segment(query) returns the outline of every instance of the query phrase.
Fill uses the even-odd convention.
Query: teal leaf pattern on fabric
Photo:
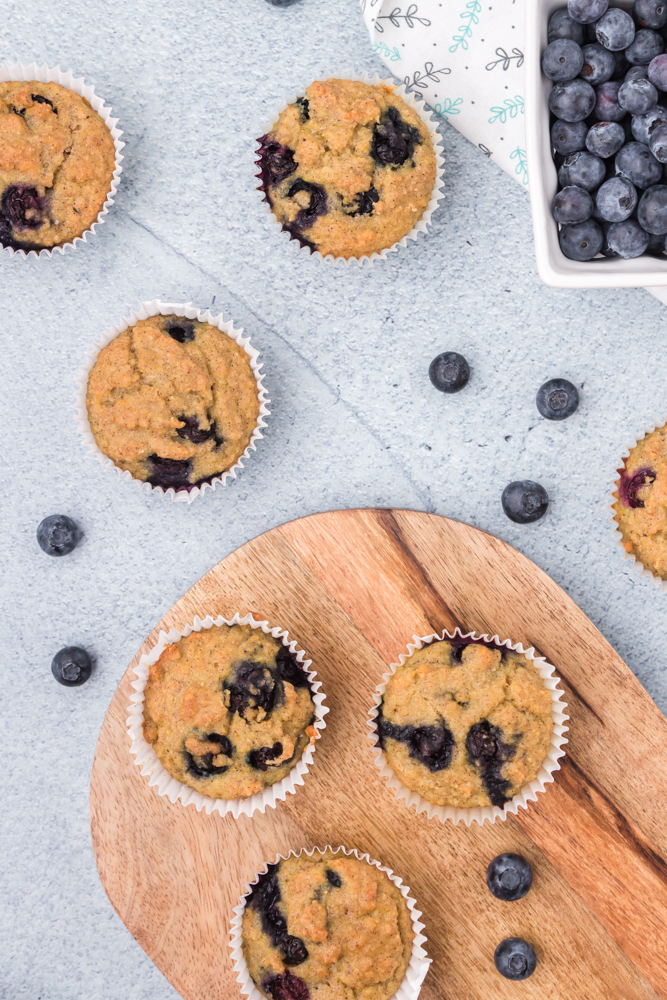
[[[401,55],[395,45],[392,50],[382,42],[377,42],[372,45],[372,47],[377,54],[386,60],[389,60],[393,62],[401,59]]]
[[[525,186],[528,184],[528,175],[526,159],[526,152],[522,148],[518,147],[509,155],[511,160],[516,161],[515,172],[520,178]]]
[[[456,115],[460,113],[460,107],[463,103],[463,98],[458,98],[454,101],[450,98],[445,98],[442,103],[435,104],[433,109],[448,121],[450,115]]]
[[[468,40],[471,39],[473,26],[479,24],[479,14],[481,13],[482,7],[480,0],[468,0],[466,7],[460,14],[460,24],[458,28],[458,34],[455,34],[452,39],[454,44],[450,46],[450,52],[456,52],[460,46],[464,50],[468,50]]]
[[[497,106],[491,107],[492,117],[488,119],[490,125],[498,122],[505,124],[508,117],[515,118],[520,114],[524,114],[524,101],[523,97],[516,94],[514,98],[506,98],[503,103],[503,106]]]

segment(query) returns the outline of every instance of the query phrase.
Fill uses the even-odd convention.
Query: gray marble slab
[[[667,409],[664,368],[666,308],[642,290],[581,292],[548,290],[535,273],[528,195],[444,122],[447,194],[428,237],[372,269],[337,269],[300,258],[270,230],[253,194],[252,143],[263,115],[293,86],[344,67],[384,71],[367,44],[356,0],[302,0],[290,9],[275,9],[262,0],[160,0],[66,0],[6,0],[0,27],[2,57],[57,64],[85,77],[117,112],[127,145],[122,184],[108,221],[87,247],[49,260],[0,259],[2,360],[3,570],[0,580],[3,606],[0,997],[20,1000],[166,1000],[177,995],[117,919],[99,882],[89,840],[88,785],[97,734],[116,685],[138,646],[172,603],[221,557],[262,531],[302,514],[343,507],[397,504],[459,518],[507,539],[555,578],[610,640],[662,708],[667,710],[667,598],[624,563],[610,536],[607,494],[615,463],[632,434]],[[272,415],[265,439],[237,482],[188,506],[145,495],[88,456],[77,437],[72,406],[78,364],[96,337],[140,301],[157,297],[221,309],[249,332],[265,363]],[[548,515],[536,525],[516,527],[501,512],[500,493],[515,478],[539,479],[553,498]],[[581,410],[562,425],[540,419],[533,398],[542,380],[564,375],[581,386]],[[86,539],[70,557],[52,560],[39,550],[34,535],[39,520],[57,511],[79,521]],[[451,398],[433,391],[426,374],[431,357],[447,348],[464,352],[474,371],[468,389]],[[51,656],[65,644],[84,644],[96,657],[95,675],[80,690],[58,687],[50,673]]]

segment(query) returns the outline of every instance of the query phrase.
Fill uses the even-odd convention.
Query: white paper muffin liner
[[[614,493],[619,489],[621,474],[625,467],[625,462],[636,445],[655,430],[664,427],[667,422],[667,418],[663,418],[650,425],[645,425],[643,431],[627,445],[621,454],[622,467],[615,467],[613,484],[610,494],[610,502],[609,509],[611,513],[610,521],[612,525],[615,543],[621,550],[624,560],[633,564],[642,577],[650,578],[663,594],[667,592],[667,581],[656,575],[644,565],[634,553],[626,552],[624,548],[624,540],[618,523],[615,516],[614,503],[616,499]]]
[[[348,849],[343,846],[333,848],[328,845],[323,849],[315,848],[299,851],[290,851],[288,855],[278,855],[273,863],[278,863],[292,856],[298,857],[305,852],[311,858],[314,852],[321,854],[328,850],[358,859],[376,867],[387,875],[400,891],[404,898],[410,914],[414,936],[411,957],[403,981],[389,1000],[417,1000],[424,980],[432,960],[428,958],[424,946],[427,939],[423,933],[424,925],[420,919],[422,914],[416,907],[416,900],[410,896],[410,889],[392,870],[371,859],[368,854],[359,854],[356,850]],[[248,996],[250,1000],[266,1000],[252,979],[243,955],[242,942],[242,923],[248,895],[260,876],[268,871],[268,863],[250,882],[246,883],[246,891],[242,896],[240,902],[234,909],[235,915],[230,926],[230,945],[237,981],[241,984],[240,993]],[[294,974],[298,975],[298,967]]]
[[[569,741],[563,737],[569,728],[563,724],[570,718],[565,713],[567,706],[563,699],[563,692],[557,687],[559,680],[554,667],[543,657],[537,656],[533,647],[526,649],[519,643],[514,644],[495,635],[491,637],[473,632],[464,633],[457,627],[453,634],[445,630],[440,634],[434,634],[424,637],[413,636],[413,642],[407,645],[408,653],[399,655],[399,663],[391,664],[388,672],[384,674],[382,683],[376,688],[373,707],[369,711],[371,733],[367,738],[373,743],[374,763],[380,771],[380,776],[388,779],[387,783],[394,791],[398,800],[405,799],[407,807],[415,806],[418,814],[426,811],[428,819],[437,818],[443,823],[450,820],[456,825],[462,821],[469,827],[474,821],[481,826],[487,821],[505,820],[509,814],[517,814],[520,807],[527,808],[530,801],[536,801],[538,793],[545,791],[545,785],[554,780],[553,773],[560,769],[559,759],[566,755],[563,746]],[[398,666],[402,666],[413,653],[429,643],[446,639],[452,640],[469,638],[478,641],[491,642],[517,652],[532,661],[551,697],[553,726],[550,746],[547,756],[534,781],[524,787],[502,807],[492,806],[464,808],[435,805],[402,783],[388,763],[385,753],[379,746],[376,721],[389,678],[395,673]]]
[[[84,97],[105,123],[113,138],[115,150],[115,164],[109,192],[102,208],[95,222],[79,236],[61,245],[43,249],[39,252],[0,246],[2,252],[23,257],[52,257],[54,251],[64,254],[66,247],[77,248],[78,242],[87,242],[87,237],[95,233],[96,227],[103,223],[110,207],[114,202],[122,171],[121,163],[124,158],[120,151],[126,144],[119,139],[123,132],[116,127],[118,119],[111,117],[112,108],[105,105],[103,100],[96,95],[92,86],[86,86],[83,77],[75,78],[71,70],[65,73],[58,67],[50,68],[45,64],[40,67],[35,63],[27,65],[18,62],[12,65],[5,63],[0,66],[0,82],[35,80],[44,83],[54,82]]]
[[[423,214],[412,230],[391,246],[371,254],[347,258],[330,254],[324,256],[317,250],[312,251],[308,246],[301,247],[297,239],[293,239],[289,233],[282,230],[282,225],[275,216],[261,186],[256,189],[262,209],[267,216],[272,229],[294,246],[294,251],[309,258],[318,258],[320,262],[331,261],[334,265],[341,262],[346,266],[355,263],[361,266],[366,261],[369,266],[408,245],[408,240],[416,240],[421,233],[426,233],[433,213],[444,196],[443,186],[444,160],[442,149],[442,139],[437,132],[439,121],[426,110],[421,95],[408,92],[403,84],[399,85],[391,78],[382,79],[377,73],[372,76],[366,73],[360,75],[349,72],[337,72],[322,79],[345,79],[358,81],[374,86],[383,84],[389,87],[416,111],[429,130],[436,157],[436,178],[430,200]],[[305,95],[307,85],[302,85],[275,108],[270,118],[259,125],[258,137],[269,133],[286,107]]]
[[[179,800],[184,807],[193,804],[198,811],[204,810],[207,815],[216,812],[222,816],[230,814],[237,818],[242,815],[251,816],[257,811],[264,813],[267,807],[274,808],[279,800],[285,800],[287,794],[295,794],[297,786],[303,785],[316,748],[315,742],[306,746],[300,759],[283,779],[248,798],[230,800],[209,798],[172,777],[159,760],[152,746],[145,741],[143,734],[143,719],[145,692],[150,666],[156,662],[166,647],[195,631],[228,625],[249,625],[273,636],[289,648],[305,671],[311,684],[312,698],[314,705],[316,741],[327,726],[324,717],[329,711],[315,671],[308,670],[312,661],[305,658],[304,650],[298,650],[294,640],[289,640],[288,632],[277,627],[269,627],[268,621],[256,621],[250,613],[241,618],[237,612],[231,619],[206,617],[202,620],[197,616],[181,630],[172,629],[167,633],[160,631],[158,642],[148,654],[143,654],[134,671],[137,678],[131,683],[136,693],[131,696],[128,708],[127,728],[131,741],[130,751],[135,757],[135,763],[160,796],[167,796],[173,804]]]
[[[131,311],[129,320],[123,317],[117,325],[112,325],[110,331],[103,336],[86,355],[87,361],[79,370],[78,388],[75,405],[78,429],[87,447],[95,454],[102,465],[114,467],[121,479],[137,483],[141,489],[148,493],[154,492],[162,496],[171,496],[172,500],[190,503],[208,488],[213,489],[219,484],[225,485],[229,479],[236,479],[237,470],[244,468],[243,462],[256,447],[256,441],[263,437],[262,430],[270,413],[267,405],[270,401],[262,384],[264,376],[259,370],[264,366],[258,363],[259,352],[251,346],[249,337],[244,337],[242,328],[236,329],[231,321],[224,322],[221,314],[213,316],[209,309],[203,312],[193,307],[190,303],[180,304],[163,303],[156,299],[149,302],[142,302],[138,311]],[[256,378],[260,405],[257,422],[249,443],[242,455],[230,468],[191,490],[170,488],[166,490],[136,478],[128,471],[123,471],[99,448],[91,431],[86,404],[86,396],[89,374],[96,362],[100,351],[121,333],[141,320],[147,319],[155,315],[173,315],[207,323],[221,330],[243,348],[250,360],[250,365]]]

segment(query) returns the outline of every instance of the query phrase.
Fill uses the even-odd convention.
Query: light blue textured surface
[[[0,256],[3,408],[3,655],[0,997],[18,1000],[165,1000],[176,995],[117,919],[98,880],[88,834],[88,783],[97,734],[116,685],[138,646],[173,602],[218,560],[254,535],[294,517],[335,507],[397,505],[435,511],[485,528],[519,547],[568,591],[626,660],[661,706],[667,710],[667,607],[664,596],[621,559],[608,525],[607,494],[616,460],[635,431],[667,409],[663,360],[667,311],[644,291],[557,292],[542,286],[535,271],[528,200],[521,187],[443,123],[447,194],[429,235],[372,269],[334,269],[300,257],[271,231],[253,195],[252,141],[267,110],[295,85],[344,66],[383,71],[367,43],[356,0],[302,0],[290,9],[274,9],[262,0],[160,0],[66,0],[6,0],[1,29],[3,57],[69,66],[113,106],[127,143],[120,195],[99,235],[77,252],[37,261]],[[77,367],[97,335],[142,300],[155,297],[221,308],[249,333],[265,364],[272,414],[265,438],[237,482],[186,505],[144,495],[85,453],[76,432],[72,405]],[[547,517],[533,526],[513,526],[501,513],[500,494],[508,480],[527,477],[542,481],[553,500]],[[533,405],[538,385],[557,375],[582,385],[579,413],[561,425],[542,420]],[[53,560],[40,552],[34,536],[38,521],[58,511],[79,521],[86,539],[70,557]],[[468,389],[451,398],[433,391],[426,374],[431,357],[445,348],[464,352],[474,371]],[[84,644],[98,660],[93,678],[81,689],[60,688],[49,673],[52,655],[65,644]]]

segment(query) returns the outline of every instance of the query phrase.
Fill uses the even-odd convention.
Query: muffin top
[[[667,579],[667,426],[655,430],[637,443],[626,460],[621,475],[614,505],[615,517],[623,537],[625,550],[635,555],[640,562],[656,576]]]
[[[86,402],[91,431],[101,451],[134,477],[165,489],[191,489],[229,469],[246,450],[256,426],[260,407],[257,382],[247,352],[217,327],[172,315],[139,320],[102,349],[89,375]]]
[[[363,861],[328,850],[324,853],[302,854],[269,866],[249,895],[243,917],[242,937],[244,957],[253,980],[267,997],[324,1000],[389,1000],[401,983],[411,956],[413,933],[409,910],[400,891],[384,872]]]
[[[0,84],[0,244],[16,249],[39,250],[64,244],[85,232],[96,220],[110,192],[115,163],[114,142],[108,127],[85,98],[55,83],[9,81]]]
[[[491,805],[501,807],[536,777],[548,753],[553,726],[551,697],[534,665],[523,656],[504,647],[458,639],[432,642],[409,657],[388,680],[378,718],[379,740],[391,767],[403,783],[433,804],[465,808]]]
[[[371,86],[359,81],[331,79],[311,84],[303,98],[285,108],[271,132],[259,140],[262,187],[276,217],[294,238],[327,256],[357,257],[390,247],[414,228],[428,206],[436,178],[436,158],[429,130],[416,111],[387,85]]]
[[[287,646],[261,630],[247,625],[220,626],[192,633],[166,648],[156,663],[151,666],[145,693],[143,732],[145,740],[152,745],[163,766],[174,778],[211,798],[230,799],[246,798],[282,779],[300,759],[306,746],[315,741],[314,708],[308,676]]]

